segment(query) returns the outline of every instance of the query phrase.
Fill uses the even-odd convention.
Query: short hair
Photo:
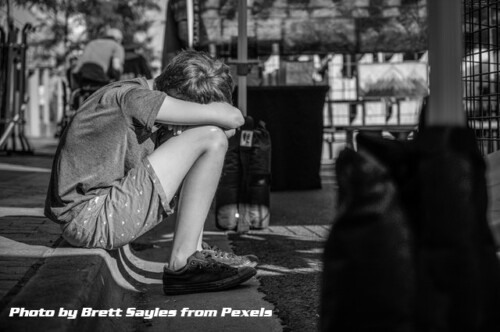
[[[122,32],[118,29],[114,28],[107,28],[105,32],[105,37],[111,38],[115,40],[116,42],[121,43],[122,39],[123,41],[123,36]]]
[[[163,71],[155,80],[156,89],[162,91],[175,98],[187,101],[205,104],[213,102],[226,102],[232,104],[233,80],[230,73],[229,67],[220,60],[212,57],[208,53],[192,50],[183,50],[171,60]]]

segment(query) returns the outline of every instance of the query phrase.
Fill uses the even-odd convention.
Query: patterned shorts
[[[145,158],[142,164],[134,168],[120,181],[112,185],[108,192],[94,197],[85,203],[81,213],[69,223],[62,225],[64,238],[71,244],[79,247],[112,249],[117,248],[129,243],[155,226],[173,212],[169,202],[157,176],[147,158]]]

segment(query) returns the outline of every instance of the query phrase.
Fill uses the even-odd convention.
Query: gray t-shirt
[[[61,138],[54,160],[45,206],[45,215],[54,221],[61,223],[70,222],[79,212],[85,202],[97,196],[105,194],[115,184],[126,175],[128,171],[140,164],[144,158],[153,152],[155,147],[155,136],[152,132],[157,114],[166,96],[163,92],[150,89],[144,77],[130,80],[115,82],[99,90],[86,100],[72,119]]]
[[[97,39],[90,42],[86,46],[83,53],[78,60],[78,62],[73,72],[78,72],[81,67],[84,63],[95,63],[99,65],[104,69],[104,73],[108,73],[109,68],[111,60],[114,57],[118,58],[123,65],[125,57],[125,52],[123,46],[118,43],[114,40],[105,38],[106,39]]]

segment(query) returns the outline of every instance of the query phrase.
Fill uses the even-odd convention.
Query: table
[[[272,145],[271,166],[271,190],[275,191],[284,190],[301,190],[321,188],[320,169],[321,163],[323,132],[323,108],[328,86],[320,85],[316,86],[251,86],[247,88],[248,93],[247,100],[247,113],[256,121],[263,120],[270,133]],[[233,94],[233,101],[237,96],[237,89]]]

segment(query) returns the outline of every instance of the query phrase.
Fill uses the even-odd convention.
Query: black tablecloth
[[[271,169],[272,177],[271,190],[300,190],[321,188],[320,171],[323,133],[323,109],[327,86],[267,86],[265,87],[248,87],[247,108],[248,115],[253,117],[256,121],[261,120],[265,122],[270,133],[272,146]],[[233,95],[236,105],[237,91]]]

